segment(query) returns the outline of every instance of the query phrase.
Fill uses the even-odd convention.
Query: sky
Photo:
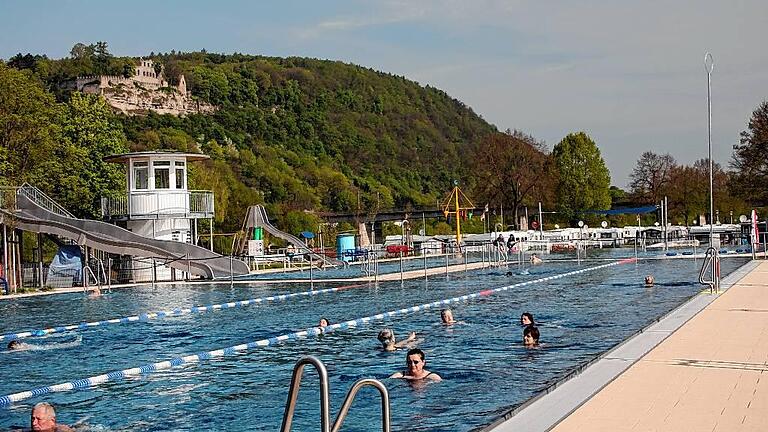
[[[466,104],[500,130],[519,129],[547,143],[550,149],[570,132],[586,131],[596,142],[611,173],[612,184],[626,189],[638,157],[644,152],[669,153],[684,165],[707,156],[707,74],[704,67],[704,53],[711,52],[715,63],[711,78],[713,160],[727,167],[741,131],[745,130],[752,112],[768,97],[768,9],[764,0],[656,0],[630,1],[510,0],[294,1],[160,1],[102,2],[78,0],[2,0],[0,8],[0,58],[7,59],[18,53],[45,54],[52,58],[66,57],[74,43],[108,42],[111,53],[118,56],[140,56],[155,52],[185,51],[234,52],[282,57],[297,56],[344,61],[403,76],[441,89]]]

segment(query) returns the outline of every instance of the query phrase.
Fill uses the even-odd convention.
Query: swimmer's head
[[[648,285],[653,285],[654,283],[654,277],[651,275],[647,275],[645,278],[645,284]]]
[[[521,316],[520,321],[521,325],[526,326],[535,325],[535,323],[534,318],[532,314],[528,312],[525,312],[521,314]]]
[[[391,344],[395,344],[395,337],[393,332],[390,328],[385,328],[379,332],[377,338],[384,348]]]
[[[319,327],[325,327],[329,325],[329,321],[327,318],[323,317],[319,319]]]
[[[528,325],[530,326],[525,327],[523,334],[523,342],[526,347],[530,347],[538,345],[539,341],[540,334],[539,329],[532,325]]]
[[[454,322],[453,314],[451,309],[443,309],[441,312],[441,318],[442,322],[446,324],[450,324]]]
[[[22,342],[18,340],[12,340],[8,343],[7,348],[9,350],[14,350],[21,349],[22,345]]]

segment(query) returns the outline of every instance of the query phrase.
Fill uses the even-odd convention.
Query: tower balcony
[[[109,220],[127,220],[150,219],[183,218],[189,219],[210,218],[214,217],[214,195],[212,191],[190,190],[152,190],[148,191],[132,191],[128,194],[116,197],[101,197],[101,208],[102,218]]]

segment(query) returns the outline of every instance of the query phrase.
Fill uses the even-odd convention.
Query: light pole
[[[707,75],[708,84],[707,91],[708,117],[708,148],[709,170],[709,190],[710,206],[709,210],[710,238],[710,246],[713,246],[713,221],[713,170],[711,128],[712,117],[711,110],[711,76],[714,66],[714,61],[711,53],[707,52],[704,57],[704,64]]]

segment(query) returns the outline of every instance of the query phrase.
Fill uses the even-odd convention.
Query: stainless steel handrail
[[[371,386],[379,390],[381,397],[382,421],[382,432],[390,432],[391,427],[390,420],[390,408],[388,392],[386,388],[380,381],[373,379],[361,379],[353,384],[345,399],[334,423],[331,432],[338,432],[342,425],[348,413],[350,407],[357,393],[362,387]]]
[[[389,399],[387,389],[380,381],[373,379],[360,379],[353,385],[346,396],[341,409],[331,427],[330,420],[330,402],[328,372],[322,361],[313,356],[307,356],[300,359],[294,367],[281,429],[281,432],[290,432],[295,408],[304,368],[308,364],[313,365],[318,372],[320,380],[321,432],[337,432],[341,427],[358,391],[365,386],[373,386],[379,390],[382,400],[382,432],[390,432],[391,427]]]
[[[281,429],[281,432],[290,432],[295,408],[304,368],[308,364],[313,365],[319,374],[320,382],[320,398],[321,432],[330,432],[330,418],[329,385],[327,369],[321,361],[313,356],[307,356],[300,359],[294,367]]]
[[[699,283],[710,287],[710,293],[714,293],[719,292],[719,258],[717,249],[711,246],[705,251],[705,258],[702,264],[699,276]],[[708,268],[711,268],[711,279],[708,280],[704,278]]]

